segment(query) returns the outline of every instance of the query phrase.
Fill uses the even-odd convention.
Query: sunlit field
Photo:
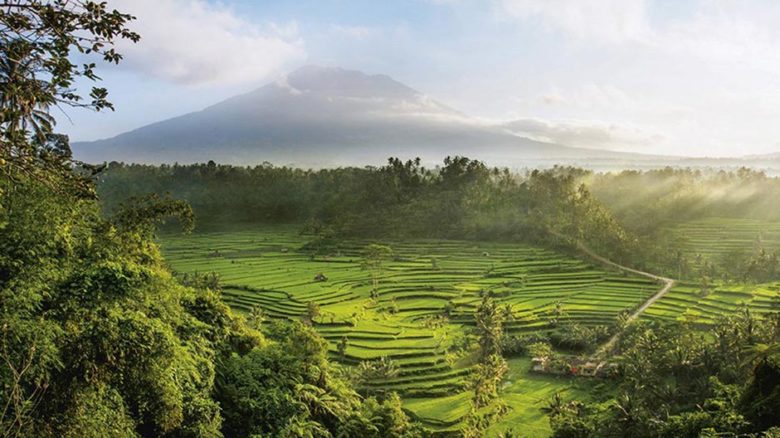
[[[361,383],[372,391],[398,391],[408,409],[427,426],[436,430],[456,430],[469,407],[468,373],[473,363],[470,350],[459,350],[474,323],[474,313],[483,293],[491,293],[501,305],[510,305],[511,318],[505,323],[507,334],[554,331],[553,316],[559,324],[612,325],[620,312],[635,308],[659,288],[652,280],[604,270],[586,261],[528,245],[440,240],[381,241],[393,249],[393,257],[384,264],[378,278],[378,299],[371,299],[372,273],[362,266],[362,250],[369,241],[343,241],[331,255],[313,255],[302,248],[309,238],[298,233],[299,227],[272,227],[223,232],[203,232],[188,236],[165,236],[161,241],[165,256],[175,273],[219,273],[225,302],[244,313],[258,306],[270,318],[304,319],[310,302],[320,305],[313,324],[329,343],[332,357],[347,366],[387,357],[400,366],[400,372],[392,379]],[[510,360],[510,371],[502,395],[513,411],[496,428],[512,426],[535,436],[545,436],[551,431],[543,410],[553,393],[584,395],[580,387],[591,385],[581,379],[529,375],[530,359]],[[342,355],[336,349],[344,337],[349,341]],[[315,279],[321,273],[326,279]]]
[[[780,222],[750,219],[728,218],[719,218],[715,217],[681,223],[666,230],[678,247],[697,268],[706,262],[713,263],[727,263],[745,255],[761,249],[770,252],[780,249]]]

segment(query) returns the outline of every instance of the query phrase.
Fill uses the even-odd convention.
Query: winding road
[[[663,287],[629,315],[626,321],[628,324],[636,319],[648,308],[672,289],[675,284],[675,280],[621,265],[595,253],[579,241],[575,244],[579,250],[591,258],[601,263],[623,271],[639,275],[663,283]],[[595,352],[594,357],[599,358],[605,358],[612,350],[622,332],[619,331],[608,340]],[[559,237],[566,239],[566,237],[557,233],[553,233]]]

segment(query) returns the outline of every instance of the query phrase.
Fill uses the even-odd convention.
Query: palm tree
[[[622,393],[613,403],[618,424],[624,436],[634,436],[633,431],[640,421],[641,412],[641,408],[630,394],[626,393]]]
[[[327,390],[314,385],[304,383],[295,385],[295,398],[306,406],[307,406],[309,414],[314,418],[320,419],[324,417],[338,418],[340,414],[349,410],[349,404],[353,401],[349,398],[338,397]]]
[[[780,342],[769,344],[760,343],[749,347],[745,349],[747,356],[743,365],[754,364],[767,360],[770,357],[780,354]]]
[[[547,404],[548,405],[542,409],[547,412],[549,417],[554,417],[561,414],[566,409],[566,404],[558,391],[550,399]]]
[[[56,102],[51,91],[54,85],[44,80],[38,79],[37,75],[41,69],[41,61],[32,50],[32,46],[22,40],[4,41],[0,46],[0,125],[6,133],[6,140],[17,144],[25,142],[27,135],[31,135],[38,144],[44,143],[51,132],[55,123],[54,118],[49,114],[49,110]]]
[[[372,292],[378,298],[378,286],[383,267],[383,262],[388,258],[392,257],[393,253],[392,249],[388,246],[376,244],[369,244],[364,250],[364,259],[362,265],[363,269],[370,270],[372,277],[372,281],[373,287]]]

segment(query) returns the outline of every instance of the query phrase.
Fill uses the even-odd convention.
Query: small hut
[[[547,370],[548,364],[548,360],[547,358],[539,357],[536,357],[532,358],[532,371],[537,372],[546,372]]]

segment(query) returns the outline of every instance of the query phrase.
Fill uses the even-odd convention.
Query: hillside
[[[312,166],[381,163],[389,156],[420,156],[425,161],[437,161],[446,155],[460,154],[480,156],[487,161],[509,165],[525,165],[529,161],[558,160],[556,161],[635,159],[641,155],[569,147],[536,141],[514,134],[500,125],[486,124],[442,104],[419,92],[384,75],[372,75],[336,68],[307,66],[249,93],[233,97],[200,111],[152,124],[108,139],[74,144],[76,157],[88,162],[119,161],[146,163],[177,162],[183,163],[204,162],[211,159],[228,164],[253,164],[268,161]]]

